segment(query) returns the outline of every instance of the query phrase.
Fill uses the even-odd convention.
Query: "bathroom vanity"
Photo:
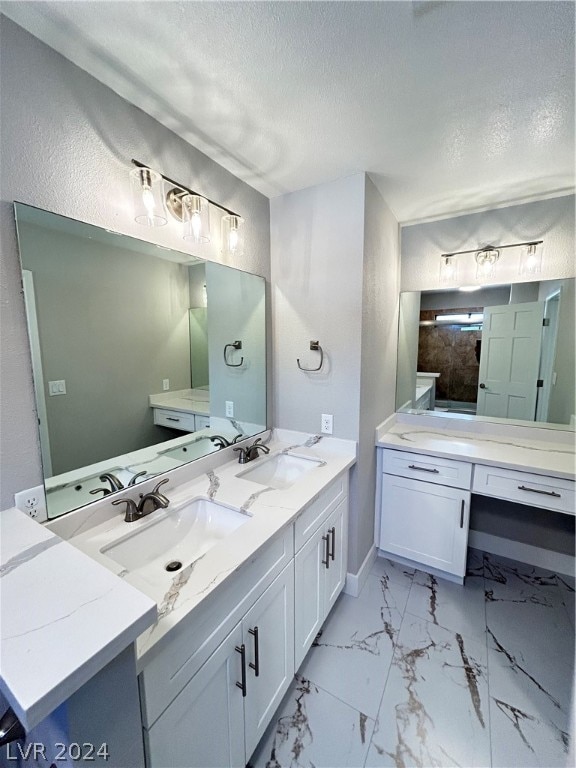
[[[376,439],[378,457],[375,542],[383,554],[461,583],[465,576],[472,493],[571,515],[575,515],[575,454],[573,433],[567,431],[430,417],[398,414],[378,427]]]
[[[153,766],[245,766],[345,582],[347,566],[348,471],[355,461],[356,447],[353,442],[277,431],[268,443],[270,453],[245,465],[239,464],[231,447],[175,471],[171,476],[173,488],[164,487],[171,505],[129,524],[124,521],[121,508],[104,499],[41,527],[15,510],[13,514],[48,541],[52,540],[119,590],[138,596],[146,604],[145,623],[137,624],[136,663],[147,765]],[[51,678],[52,688],[40,718],[73,693],[73,686],[63,686],[56,666]],[[77,633],[66,634],[67,618],[57,627],[66,640],[67,658],[74,658]],[[17,686],[6,691],[18,714],[25,715]],[[84,584],[63,567],[59,578],[74,580],[80,594]],[[98,612],[100,625],[109,626],[105,602]],[[28,664],[43,664],[38,648],[28,658]],[[85,655],[89,659],[96,654],[97,635]],[[29,652],[25,642],[20,642],[21,653]],[[157,620],[151,624],[154,605],[157,609]],[[123,615],[123,609],[115,605],[113,613]],[[152,479],[141,486],[145,493]],[[37,719],[22,721],[35,726]],[[126,488],[125,497],[136,492]],[[78,687],[88,678],[78,678]]]

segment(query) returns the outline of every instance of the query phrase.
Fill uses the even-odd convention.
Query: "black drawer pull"
[[[330,553],[329,536],[325,535],[321,537],[325,544],[324,551],[325,549],[325,559],[322,560],[322,564],[324,564],[328,570],[329,566],[330,560]]]
[[[557,493],[553,491],[545,491],[545,490],[529,488],[522,485],[518,486],[519,491],[520,490],[549,496],[557,498],[561,498],[561,494]]]
[[[335,527],[332,527],[329,532],[331,535],[331,547],[330,558],[334,561],[335,557],[336,541],[336,531]]]
[[[431,473],[439,474],[439,470],[434,468],[435,469],[426,468],[413,465],[409,465],[408,467],[409,469],[421,471]]]
[[[249,634],[254,637],[254,662],[249,662],[249,667],[254,670],[255,676],[258,677],[259,675],[259,631],[257,625],[252,629],[248,630]]]
[[[461,530],[463,528],[464,518],[465,505],[465,501],[466,500],[462,499],[461,506],[460,525]]]
[[[241,656],[241,682],[236,682],[236,686],[242,690],[242,696],[246,698],[246,662],[245,645],[243,644],[240,646],[236,646],[235,649]]]
[[[179,422],[180,420],[179,418],[171,417],[166,417],[166,419],[170,421]]]

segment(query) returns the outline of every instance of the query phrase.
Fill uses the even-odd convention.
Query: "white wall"
[[[359,431],[358,464],[351,480],[351,493],[354,501],[349,532],[349,571],[356,574],[374,543],[374,519],[376,476],[375,428],[395,411],[395,393],[398,317],[399,260],[399,228],[397,222],[371,179],[366,175],[365,188],[364,250],[362,298],[360,420]]]
[[[189,251],[175,222],[155,230],[147,230],[133,222],[128,176],[131,158],[139,159],[241,214],[246,219],[245,256],[229,264],[269,278],[269,200],[126,101],[7,19],[0,16],[0,127],[1,131],[0,222],[1,317],[0,378],[1,393],[0,408],[0,509],[13,505],[13,492],[38,484],[42,478],[31,368],[12,204],[16,200],[179,250]],[[217,241],[208,252],[196,254],[220,261]]]
[[[488,244],[498,245],[544,239],[544,258],[540,280],[570,277],[576,275],[575,252],[575,195],[561,197],[518,205],[403,227],[401,233],[402,270],[401,275],[401,290],[433,290],[441,287],[439,276],[440,254],[483,247]],[[520,252],[516,248],[502,252],[495,278],[488,282],[495,284],[520,282],[524,280],[518,274]],[[458,283],[462,285],[474,283],[476,266],[473,253],[458,257]]]
[[[318,433],[322,412],[334,415],[334,436],[359,441],[358,460],[351,477],[349,538],[349,572],[356,573],[373,543],[375,471],[375,426],[394,410],[398,285],[398,225],[370,179],[362,173],[271,200],[271,249],[273,290],[275,405],[276,422],[280,427]],[[309,367],[318,364],[319,354],[309,351],[309,341],[318,339],[326,354],[324,369],[318,373],[305,373],[297,369],[296,358]]]
[[[271,217],[271,266],[273,291],[274,401],[275,422],[279,427],[320,433],[321,413],[334,415],[334,436],[357,441],[359,430],[360,368],[361,348],[363,234],[364,222],[364,173],[356,175],[273,199],[270,203]],[[318,373],[304,373],[297,368],[297,357],[306,367],[316,367],[320,354],[309,350],[309,340],[319,340],[325,354],[324,368]]]

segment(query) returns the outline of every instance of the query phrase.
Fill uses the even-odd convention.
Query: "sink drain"
[[[165,571],[171,572],[178,571],[182,566],[182,562],[177,560],[173,560],[175,561],[170,561],[165,567]]]

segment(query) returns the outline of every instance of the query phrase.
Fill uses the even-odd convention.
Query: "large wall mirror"
[[[575,341],[575,279],[529,282],[487,287],[470,292],[460,290],[407,292],[401,294],[398,348],[398,370],[396,396],[396,411],[466,418],[527,423],[573,429],[576,410]]]
[[[266,373],[265,280],[261,277],[151,244],[16,202],[15,208],[37,404],[48,513],[49,519],[210,453],[231,442],[266,430]]]

